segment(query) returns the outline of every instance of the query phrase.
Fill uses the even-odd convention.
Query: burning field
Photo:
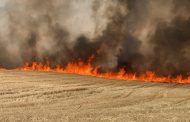
[[[68,120],[76,118],[81,121],[87,118],[94,120],[107,119],[113,114],[113,120],[117,118],[123,120],[127,119],[132,121],[154,119],[156,117],[168,120],[167,115],[159,112],[176,112],[180,106],[185,110],[178,110],[185,113],[188,108],[188,89],[190,81],[190,0],[158,0],[154,1],[150,0],[50,0],[0,0],[0,64],[1,74],[0,81],[2,84],[2,94],[2,110],[8,111],[0,118],[4,121],[8,120],[12,121],[17,115],[24,120],[33,119],[47,119],[54,120],[58,115],[61,120],[61,114],[65,115]],[[37,110],[47,112],[41,117],[37,115],[33,115]],[[26,115],[17,114],[13,112],[22,112],[18,108],[26,113]],[[55,114],[49,116],[53,110]],[[79,111],[84,112],[83,114],[76,113]],[[75,110],[76,104],[80,107]],[[37,109],[37,107],[42,106],[42,109]],[[173,119],[178,119],[177,114]],[[48,111],[46,107],[51,107]],[[187,115],[183,113],[183,118]],[[47,106],[44,100],[47,100]],[[30,108],[30,111],[24,110]],[[86,101],[90,100],[91,104]],[[64,107],[68,108],[67,112]],[[103,113],[101,118],[100,112]],[[99,107],[101,111],[98,113]],[[93,114],[91,110],[95,110]],[[163,106],[167,107],[164,110]],[[12,116],[9,119],[8,115]],[[34,88],[27,88],[29,86]],[[170,92],[176,95],[170,94]],[[184,105],[187,105],[185,109]],[[116,103],[111,102],[116,101]]]
[[[0,17],[0,68],[17,69],[26,64],[23,70],[38,70],[42,71],[51,70],[60,72],[73,73],[100,77],[112,79],[133,80],[186,83],[190,82],[189,74],[190,70],[190,45],[190,18],[189,9],[190,2],[187,0],[177,1],[179,0],[169,0],[166,2],[163,0],[154,1],[148,0],[136,1],[138,0],[91,0],[52,0],[44,1],[34,0],[29,2],[28,0],[2,0],[0,3]]]

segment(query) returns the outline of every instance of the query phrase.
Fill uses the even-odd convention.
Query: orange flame
[[[93,67],[91,63],[94,57],[92,57],[94,56],[90,57],[88,63],[84,63],[83,61],[73,62],[69,63],[65,68],[61,67],[61,65],[58,65],[54,68],[50,67],[49,63],[45,63],[33,62],[32,65],[29,65],[29,63],[26,63],[23,68],[18,69],[20,70],[29,71],[39,71],[54,72],[67,73],[83,75],[92,76],[102,78],[110,79],[127,80],[138,80],[142,81],[159,82],[166,82],[185,83],[190,83],[190,74],[187,78],[183,78],[182,75],[178,75],[177,77],[173,77],[167,76],[168,77],[162,76],[157,76],[154,72],[150,71],[148,71],[144,74],[142,74],[138,76],[134,73],[127,73],[124,68],[122,68],[117,72],[115,74],[115,72],[99,73],[98,71],[101,67],[99,66]]]

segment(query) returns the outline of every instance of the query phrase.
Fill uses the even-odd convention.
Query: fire
[[[89,76],[92,76],[102,78],[110,79],[125,80],[136,80],[154,82],[167,82],[184,83],[190,83],[190,76],[186,77],[188,78],[183,78],[182,75],[178,75],[177,77],[173,77],[167,76],[168,77],[163,76],[159,76],[155,73],[151,71],[147,71],[146,73],[140,75],[136,75],[136,73],[127,73],[125,69],[123,68],[121,68],[118,72],[114,72],[110,71],[111,72],[101,73],[97,71],[102,68],[99,66],[93,67],[91,63],[91,62],[93,58],[92,56],[87,63],[86,63],[82,61],[73,62],[69,63],[66,67],[62,67],[61,65],[58,65],[54,68],[51,67],[48,62],[44,63],[37,62],[33,62],[30,66],[29,63],[25,63],[25,65],[21,68],[19,68],[19,70],[30,71],[36,71],[55,72],[63,73],[76,74]]]

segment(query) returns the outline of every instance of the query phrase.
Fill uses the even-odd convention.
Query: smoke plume
[[[190,71],[190,15],[190,0],[158,0],[156,1],[148,0],[79,0],[2,0],[0,4],[0,67],[11,68],[22,66],[24,62],[42,61],[47,60],[53,65],[60,64],[64,66],[69,62],[80,59],[86,62],[91,55],[95,55],[94,65],[100,65],[104,71],[109,70],[117,70],[122,67],[125,67],[127,71],[132,72],[142,73],[149,70],[154,71],[158,74],[163,75],[173,75],[180,74],[187,75]]]

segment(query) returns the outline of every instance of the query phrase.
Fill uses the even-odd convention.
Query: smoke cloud
[[[122,67],[125,67],[127,71],[132,72],[142,73],[148,70],[152,70],[161,75],[173,75],[180,74],[187,75],[190,71],[190,54],[190,16],[189,12],[190,8],[190,0],[158,0],[156,1],[148,0],[80,0],[7,0],[1,0],[0,5],[0,67],[12,68],[22,66],[24,62],[40,61],[49,60],[52,65],[61,64],[64,66],[69,62],[80,59],[86,62],[91,55],[96,55],[94,65],[101,65],[103,70],[117,70]],[[96,54],[99,49],[100,53]]]

